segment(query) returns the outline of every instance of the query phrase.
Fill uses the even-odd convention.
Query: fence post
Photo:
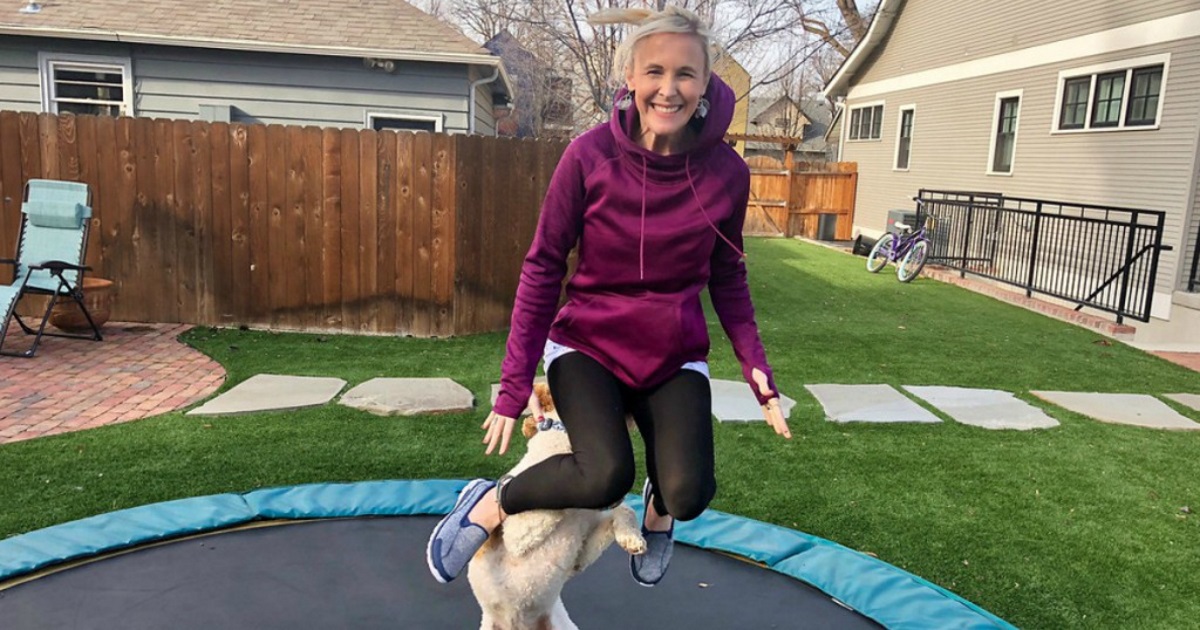
[[[1027,279],[1026,287],[1026,297],[1032,297],[1032,290],[1036,268],[1038,247],[1039,245],[1043,203],[1039,200],[1036,205],[1035,218]]]
[[[1131,212],[1130,221],[1126,243],[1125,259],[1126,263],[1122,269],[1121,276],[1120,290],[1117,314],[1117,324],[1123,323],[1123,315],[1125,312],[1128,299],[1129,283],[1130,270],[1132,266],[1132,257],[1135,244],[1137,220],[1138,212],[1135,210]],[[1149,288],[1152,294],[1153,287]]]
[[[964,230],[964,234],[962,254],[963,256],[960,268],[960,277],[965,278],[967,265],[969,260],[969,250],[972,226],[975,207],[975,195],[971,194],[968,198],[968,205],[966,209],[966,222]]]

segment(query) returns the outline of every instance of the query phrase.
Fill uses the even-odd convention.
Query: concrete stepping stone
[[[406,416],[471,411],[474,406],[474,395],[466,388],[449,378],[375,378],[354,387],[341,397],[339,404],[383,416]]]
[[[924,400],[959,423],[988,429],[999,430],[1007,429],[1026,430],[1057,427],[1059,422],[1045,414],[1042,410],[1015,397],[1012,393],[998,390],[937,386],[904,386],[904,389]]]
[[[819,384],[804,386],[822,405],[828,420],[835,422],[902,423],[941,423],[940,419],[893,388],[885,384],[863,385]]]
[[[1182,394],[1167,394],[1166,397],[1174,401],[1196,410],[1200,411],[1200,395],[1194,394],[1180,393]]]
[[[285,410],[324,405],[330,401],[346,385],[346,381],[338,378],[258,374],[246,380],[201,406],[190,411],[185,415],[231,415],[274,410]]]
[[[718,379],[711,379],[713,414],[721,422],[765,422],[762,409],[747,382]],[[780,395],[780,405],[784,418],[790,417],[790,412],[796,404],[795,400],[785,395]]]
[[[1048,391],[1033,391],[1032,394],[1044,400],[1102,422],[1162,429],[1187,430],[1200,430],[1200,425],[1183,416],[1153,396],[1141,394],[1122,394]]]

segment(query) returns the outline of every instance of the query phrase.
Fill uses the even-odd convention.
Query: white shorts
[[[552,362],[556,359],[568,353],[578,351],[573,348],[557,343],[547,338],[544,350],[543,360],[544,364],[544,369],[547,373]],[[686,369],[695,371],[702,374],[707,378],[711,378],[707,362],[703,361],[693,361],[683,364],[681,369]]]

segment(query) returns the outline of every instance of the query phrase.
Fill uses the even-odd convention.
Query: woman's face
[[[635,45],[630,66],[626,76],[628,89],[632,91],[641,122],[641,144],[652,150],[676,148],[685,127],[694,114],[700,99],[707,89],[708,78],[705,72],[706,58],[700,39],[690,34],[661,33],[646,37]]]

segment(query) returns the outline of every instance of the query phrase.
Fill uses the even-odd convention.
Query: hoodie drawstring
[[[741,259],[746,257],[745,252],[740,249],[727,237],[722,233],[712,221],[703,205],[696,189],[692,175],[690,171],[690,153],[685,162],[685,170],[687,174],[689,184],[702,214],[714,232],[732,248],[736,251]],[[643,182],[643,222],[644,220],[644,213],[645,199],[644,188],[645,184]],[[643,156],[643,162],[645,166],[645,159]]]
[[[639,251],[639,280],[644,280],[644,252],[645,230],[647,183],[646,185],[647,173],[647,159],[642,155],[643,166],[641,216]]]

